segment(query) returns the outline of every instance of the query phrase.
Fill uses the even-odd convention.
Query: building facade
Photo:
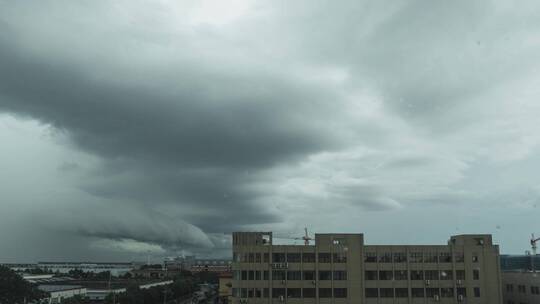
[[[297,304],[301,303],[340,304],[434,303],[502,304],[501,279],[499,260],[499,247],[493,244],[491,235],[464,235],[452,236],[447,245],[411,246],[393,245],[389,246],[373,245],[365,245],[363,234],[315,234],[315,245],[274,245],[271,232],[238,232],[233,234],[233,298],[233,304],[243,303],[282,303]]]
[[[540,272],[522,271],[502,271],[502,285],[504,304],[535,304],[540,303]]]

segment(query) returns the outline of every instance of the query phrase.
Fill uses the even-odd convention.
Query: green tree
[[[43,292],[39,291],[36,286],[26,281],[19,275],[12,270],[4,266],[0,266],[0,304],[15,304],[24,303],[25,298],[28,302],[32,301],[37,300],[46,296]]]

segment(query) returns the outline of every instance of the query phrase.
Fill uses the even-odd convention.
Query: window
[[[241,298],[246,298],[248,297],[248,293],[246,288],[241,288]]]
[[[249,271],[249,280],[254,280],[255,278],[254,271]]]
[[[395,294],[396,298],[408,298],[408,289],[406,288],[396,288],[395,290]]]
[[[319,280],[331,280],[332,274],[332,272],[330,271],[319,271]]]
[[[451,263],[452,261],[452,256],[450,252],[443,252],[439,253],[439,262],[442,263]]]
[[[479,297],[481,296],[480,293],[480,289],[479,287],[475,287],[474,290],[474,295],[475,297]]]
[[[438,297],[440,296],[438,288],[426,288],[426,297],[429,298],[433,298]]]
[[[440,280],[451,280],[453,279],[453,275],[452,270],[441,270],[440,273]]]
[[[424,288],[411,288],[411,294],[413,298],[423,298],[425,297]]]
[[[333,256],[333,262],[336,263],[346,263],[347,261],[347,257],[346,253],[334,253]]]
[[[467,294],[466,293],[466,288],[457,288],[456,290],[458,297],[461,296],[464,298],[466,298]]]
[[[332,289],[330,288],[319,288],[319,298],[331,298],[332,296]]]
[[[421,270],[411,270],[410,273],[411,280],[423,280],[424,276],[423,275],[423,271]]]
[[[287,271],[287,280],[300,280],[302,279],[302,275],[301,271]]]
[[[275,270],[271,272],[273,273],[272,274],[273,280],[285,280],[286,276],[286,275],[285,271],[279,270]]]
[[[247,263],[248,261],[248,255],[247,253],[243,253],[242,256],[242,262]]]
[[[463,270],[456,270],[456,279],[459,280],[465,280],[466,278],[465,271]]]
[[[236,252],[234,253],[233,254],[233,261],[236,262],[240,262],[240,257]]]
[[[263,280],[269,280],[269,271],[263,271]]]
[[[334,288],[334,297],[337,298],[347,298],[347,288]]]
[[[255,297],[257,298],[261,298],[262,296],[262,294],[261,289],[257,289],[259,288],[255,289]]]
[[[254,290],[252,289],[248,289],[248,298],[253,298],[254,296]]]
[[[453,298],[454,296],[454,289],[452,288],[441,288],[441,297],[446,298]]]
[[[347,271],[334,271],[333,274],[333,279],[336,280],[347,280]]]
[[[393,278],[393,272],[391,271],[379,271],[379,280],[392,280]]]
[[[382,263],[391,263],[392,261],[392,254],[390,253],[382,253],[379,257],[379,262]]]
[[[394,289],[392,288],[380,288],[380,297],[383,298],[393,298],[394,296]]]
[[[531,290],[531,294],[538,295],[540,294],[540,290],[538,286],[532,286],[530,288]]]
[[[378,290],[377,288],[366,288],[365,290],[365,294],[366,298],[378,298],[379,295]]]
[[[248,276],[247,271],[242,271],[241,274],[241,280],[248,280]]]
[[[410,259],[408,260],[412,263],[422,263],[423,261],[423,253],[421,252],[411,252],[409,255]]]
[[[263,253],[263,262],[265,263],[269,263],[269,253]]]
[[[377,275],[377,271],[365,271],[365,280],[376,280],[378,279]]]
[[[272,256],[272,262],[275,263],[282,263],[286,262],[286,257],[285,253],[273,253]]]
[[[316,289],[314,288],[304,288],[303,291],[303,297],[306,298],[315,298],[316,296]]]
[[[394,273],[394,279],[397,280],[407,280],[408,276],[407,275],[407,271],[405,270],[395,270]]]
[[[478,254],[474,253],[472,256],[472,262],[474,263],[478,263],[479,261],[479,259]]]
[[[424,257],[424,262],[429,263],[437,263],[438,261],[438,257],[436,253],[426,253]]]
[[[254,253],[249,253],[249,263],[254,263],[255,259],[254,257]]]
[[[331,257],[330,253],[319,253],[318,256],[318,262],[321,263],[331,263]]]
[[[261,263],[261,253],[255,253],[255,262],[257,263]]]
[[[506,284],[506,291],[509,292],[513,292],[513,285],[511,284]]]
[[[518,285],[518,292],[522,293],[526,293],[526,290],[525,285]]]
[[[299,253],[288,253],[287,256],[287,262],[290,263],[300,263],[301,261],[301,254]]]
[[[377,261],[377,254],[374,252],[368,252],[364,253],[364,262],[369,263],[376,263]]]
[[[302,255],[303,263],[315,263],[315,253],[303,253]]]
[[[269,298],[269,288],[264,288],[263,291],[263,298]]]
[[[255,280],[261,280],[261,271],[255,271]]]
[[[454,258],[456,263],[463,263],[464,261],[464,254],[461,252],[457,253],[454,253]]]
[[[273,288],[272,291],[272,297],[275,298],[285,297],[285,288]]]
[[[474,269],[473,272],[473,280],[479,280],[480,278],[480,273],[478,269]]]
[[[303,272],[304,280],[308,280],[312,281],[315,280],[315,272],[313,271],[305,271]]]
[[[394,263],[405,263],[407,261],[407,257],[406,253],[401,252],[398,252],[394,253]]]
[[[287,291],[287,297],[290,298],[301,298],[301,288],[288,288]]]
[[[435,270],[427,270],[425,271],[424,272],[426,281],[427,280],[438,280],[439,278],[439,271]]]
[[[233,297],[240,297],[238,290],[238,288],[234,288],[233,287],[232,292]]]

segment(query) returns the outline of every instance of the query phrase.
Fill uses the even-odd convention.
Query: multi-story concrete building
[[[502,283],[504,304],[535,304],[540,303],[540,272],[524,271],[504,271],[502,274]]]
[[[452,236],[446,245],[425,245],[411,246],[397,245],[385,246],[364,244],[363,234],[315,234],[315,245],[274,245],[271,232],[238,232],[233,234],[233,304],[244,303],[280,303],[298,304],[302,303],[333,304],[345,304],[430,303],[501,304],[502,300],[498,245],[493,245],[491,235],[464,235]]]

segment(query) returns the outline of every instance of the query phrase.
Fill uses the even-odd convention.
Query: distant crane
[[[535,272],[535,269],[534,260],[537,254],[537,246],[536,244],[539,240],[540,242],[540,238],[536,238],[534,234],[534,232],[531,236],[530,242],[532,250],[531,263],[531,267],[533,272]]]
[[[308,230],[306,226],[304,230],[305,231],[305,235],[299,238],[293,238],[296,240],[304,240],[304,245],[309,245],[309,242],[315,239],[311,238],[308,234]]]

